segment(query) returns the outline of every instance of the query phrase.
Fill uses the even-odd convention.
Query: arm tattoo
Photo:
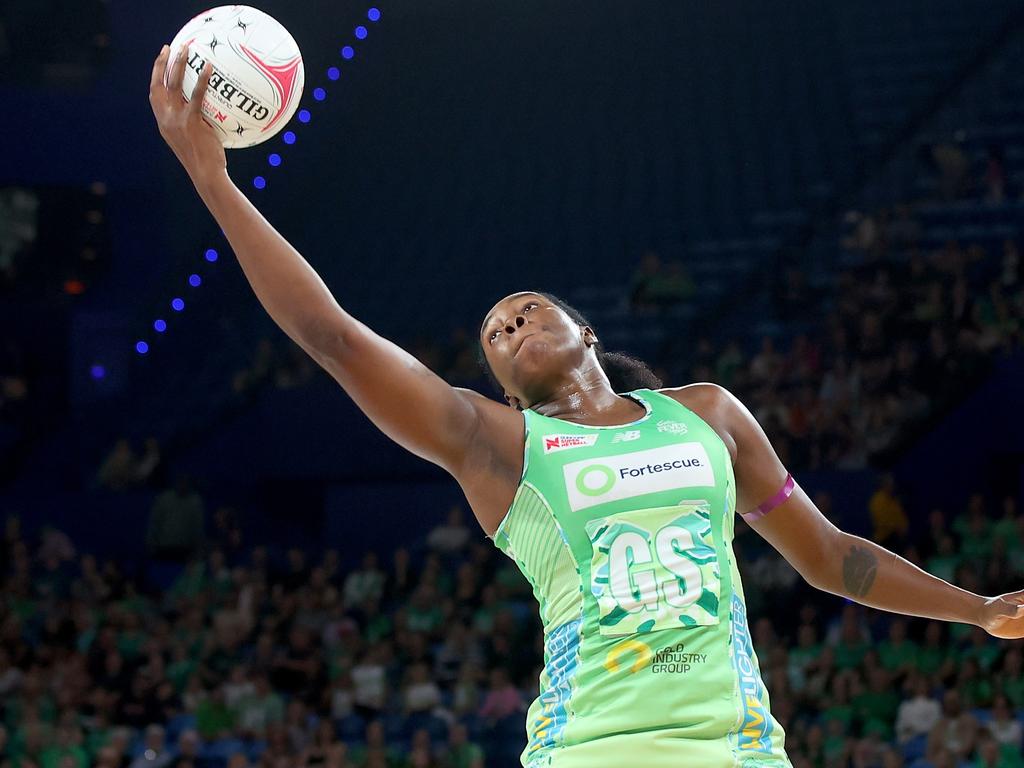
[[[870,589],[874,581],[877,570],[877,558],[871,551],[865,548],[852,545],[848,553],[843,559],[843,579],[845,588],[851,597],[863,597]]]

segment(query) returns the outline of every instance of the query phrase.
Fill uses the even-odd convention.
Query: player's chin
[[[513,355],[512,362],[517,369],[535,371],[552,366],[553,351],[550,344],[545,340],[534,337],[528,337]]]

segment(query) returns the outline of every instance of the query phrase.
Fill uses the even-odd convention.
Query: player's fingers
[[[189,107],[190,114],[202,116],[202,104],[209,86],[209,83],[213,68],[211,62],[207,61],[204,65],[196,85],[191,96]]]
[[[163,91],[163,80],[169,48],[169,46],[165,44],[158,55],[154,63],[152,72],[150,86],[150,95],[153,96]]]
[[[171,74],[168,83],[168,87],[172,94],[173,94],[181,91],[184,74],[184,70],[188,56],[188,52],[187,45],[182,45],[172,66]]]

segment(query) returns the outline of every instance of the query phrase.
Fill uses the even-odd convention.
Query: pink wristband
[[[795,482],[791,474],[788,473],[785,482],[779,491],[772,497],[764,502],[755,509],[745,513],[741,513],[741,517],[748,522],[754,521],[763,517],[790,497],[795,487]]]

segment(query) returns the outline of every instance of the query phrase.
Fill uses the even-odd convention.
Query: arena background
[[[643,356],[672,384],[714,380],[737,394],[756,415],[789,468],[830,518],[965,588],[994,595],[1024,582],[1024,409],[1024,295],[1019,254],[1024,223],[1024,6],[1011,0],[852,2],[437,2],[365,4],[304,1],[260,4],[293,32],[305,55],[307,124],[293,119],[295,138],[228,154],[231,177],[322,275],[343,306],[455,383],[493,393],[476,364],[475,330],[490,304],[513,290],[544,289],[565,297],[591,318],[608,347]],[[13,0],[0,7],[0,94],[6,107],[0,189],[0,502],[7,522],[0,553],[0,756],[9,766],[481,765],[515,766],[542,652],[530,589],[477,529],[448,476],[387,441],[269,320],[155,125],[145,93],[152,58],[200,4]],[[1024,702],[1021,646],[964,626],[898,619],[812,590],[738,520],[737,545],[763,673],[795,766],[1019,766]]]

